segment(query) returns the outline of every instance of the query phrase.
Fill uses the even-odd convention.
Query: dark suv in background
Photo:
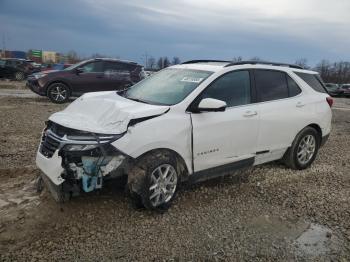
[[[0,59],[0,78],[4,78],[11,79],[19,81],[24,80],[27,76],[36,72],[38,72],[41,70],[38,68],[33,66],[32,61],[23,59],[10,58],[6,58],[4,59]]]
[[[45,73],[45,72],[34,74],[28,77],[27,86],[34,92],[40,95],[48,97],[53,103],[63,103],[67,101],[70,96],[78,96],[87,92],[101,91],[120,90],[124,89],[143,79],[144,75],[143,67],[140,65],[134,62],[105,58],[94,58],[96,59],[87,60],[71,66],[63,70]]]

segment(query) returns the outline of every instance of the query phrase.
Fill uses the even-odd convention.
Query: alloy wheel
[[[51,90],[51,95],[54,100],[60,102],[65,100],[67,96],[67,91],[64,87],[60,86],[54,86]]]
[[[313,157],[316,150],[316,140],[314,136],[312,135],[306,135],[306,136],[302,138],[299,144],[297,152],[297,157],[300,164],[304,165],[308,163],[312,158]]]
[[[151,177],[151,186],[149,187],[150,195],[149,199],[153,207],[156,207],[169,202],[174,195],[176,190],[178,177],[175,169],[172,165],[168,164],[163,164],[158,167],[152,172]]]
[[[17,72],[15,75],[15,79],[19,81],[23,80],[24,78],[24,74],[21,72]]]

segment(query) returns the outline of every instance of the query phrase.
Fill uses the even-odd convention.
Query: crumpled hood
[[[120,134],[126,131],[128,124],[131,119],[135,119],[157,115],[165,113],[169,108],[169,106],[164,106],[152,105],[134,101],[120,96],[114,91],[109,92],[103,92],[87,93],[77,99],[66,108],[63,111],[55,113],[49,117],[49,120],[66,127],[90,132],[106,134]]]

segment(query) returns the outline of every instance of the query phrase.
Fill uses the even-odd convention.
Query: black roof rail
[[[302,67],[297,65],[284,63],[279,63],[263,61],[241,61],[237,62],[232,62],[224,66],[225,67],[233,66],[238,65],[243,65],[248,64],[255,65],[259,64],[264,65],[281,66],[282,66],[299,69],[305,69]]]
[[[221,63],[231,63],[231,61],[221,60],[191,60],[187,61],[180,64],[186,64],[201,63],[209,63],[211,62],[216,63],[214,62]]]
[[[124,63],[137,64],[136,62],[128,60],[124,60],[116,58],[100,57],[95,57],[97,58],[93,58],[89,60],[100,61],[111,61]]]

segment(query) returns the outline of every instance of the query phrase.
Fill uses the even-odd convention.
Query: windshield
[[[68,71],[78,67],[87,61],[81,61],[81,62],[74,64],[64,69],[66,71]]]
[[[197,70],[168,68],[170,69],[165,69],[138,83],[127,90],[124,96],[127,98],[138,101],[152,104],[169,105],[173,105],[178,103],[181,101],[190,93],[202,82],[212,74],[213,72]]]

